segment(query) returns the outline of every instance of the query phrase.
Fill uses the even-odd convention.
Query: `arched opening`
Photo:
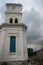
[[[15,23],[18,23],[18,19],[16,17],[15,19]]]
[[[10,23],[13,23],[13,19],[11,17],[10,19]]]

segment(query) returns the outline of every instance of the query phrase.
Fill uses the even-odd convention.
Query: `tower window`
[[[16,52],[16,37],[14,36],[10,36],[10,52]]]
[[[10,19],[10,23],[13,23],[13,19],[11,17]]]
[[[18,23],[18,19],[16,17],[15,19],[15,23]]]

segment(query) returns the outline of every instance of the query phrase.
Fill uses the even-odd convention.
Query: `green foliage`
[[[5,63],[2,63],[2,65],[7,65],[7,62],[3,62]]]
[[[32,48],[28,48],[28,57],[31,57],[33,54],[33,49]]]
[[[34,57],[37,53],[35,50],[33,53]]]
[[[36,55],[37,54],[35,50],[35,53],[32,48],[29,48],[27,49],[28,53],[28,57],[32,57]]]

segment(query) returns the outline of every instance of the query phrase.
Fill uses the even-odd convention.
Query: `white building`
[[[24,61],[28,60],[27,52],[26,43],[26,31],[27,27],[24,23],[23,25],[22,18],[22,5],[20,4],[7,3],[6,6],[5,18],[5,22],[0,26],[0,62],[7,62],[9,65],[16,64],[14,63],[18,64],[18,61],[20,63]]]

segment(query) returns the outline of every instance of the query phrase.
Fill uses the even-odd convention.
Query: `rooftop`
[[[6,3],[6,5],[11,5],[22,6],[22,4],[16,3]]]

